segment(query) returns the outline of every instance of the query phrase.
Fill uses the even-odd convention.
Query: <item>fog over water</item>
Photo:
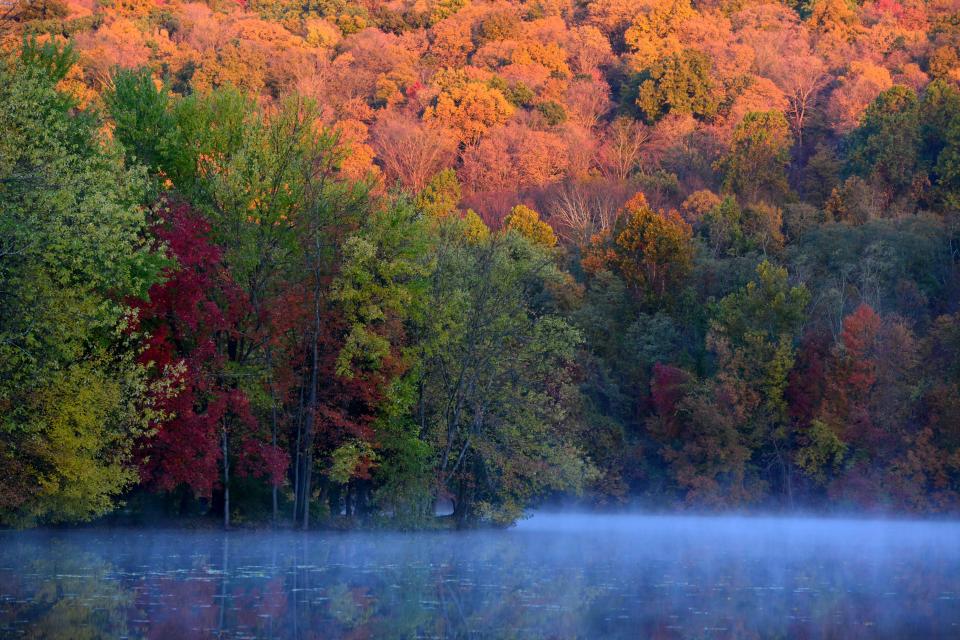
[[[0,532],[0,637],[321,638],[960,638],[960,523],[800,518],[564,515],[540,514],[511,529],[457,533],[209,532],[106,530]]]

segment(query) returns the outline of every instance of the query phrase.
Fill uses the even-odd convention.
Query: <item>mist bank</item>
[[[374,511],[317,518],[310,530],[325,533],[376,533],[457,532],[463,536],[472,531],[500,531],[525,530],[549,532],[579,531],[593,527],[598,531],[621,531],[638,530],[650,526],[661,527],[673,525],[694,528],[707,525],[730,533],[738,529],[798,527],[828,531],[845,526],[882,533],[885,528],[895,533],[914,531],[925,524],[945,526],[944,532],[960,524],[960,513],[912,513],[894,509],[866,509],[837,505],[826,507],[768,507],[713,509],[691,507],[682,503],[650,505],[633,504],[601,507],[567,498],[558,498],[537,507],[528,509],[509,523],[480,518],[464,524],[454,516],[452,500],[443,500],[435,502],[433,513],[414,522],[396,517],[395,513]],[[41,527],[51,531],[89,530],[98,531],[110,530],[215,531],[223,528],[219,505],[196,502],[168,505],[164,496],[146,493],[129,498],[129,502],[108,514],[87,522],[62,523]],[[303,530],[300,523],[284,518],[275,523],[265,517],[235,521],[229,530],[240,532],[283,533]]]

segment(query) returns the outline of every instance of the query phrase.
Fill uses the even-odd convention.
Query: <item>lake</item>
[[[206,532],[119,530],[0,532],[0,638],[60,638],[608,638],[960,638],[960,523],[731,517],[538,515],[509,530],[456,533]]]

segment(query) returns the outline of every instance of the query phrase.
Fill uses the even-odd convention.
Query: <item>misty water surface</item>
[[[590,516],[539,515],[510,530],[457,533],[382,534],[374,533],[167,532],[104,530],[0,533],[0,637],[99,638],[482,638],[960,638],[960,524],[805,519]]]

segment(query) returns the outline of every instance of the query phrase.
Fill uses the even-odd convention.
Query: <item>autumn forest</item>
[[[509,525],[540,504],[563,504],[585,509],[852,511],[929,515],[960,511],[960,3],[950,0],[70,0],[4,0],[0,2],[0,527],[92,521],[177,521],[240,526],[432,528]]]

